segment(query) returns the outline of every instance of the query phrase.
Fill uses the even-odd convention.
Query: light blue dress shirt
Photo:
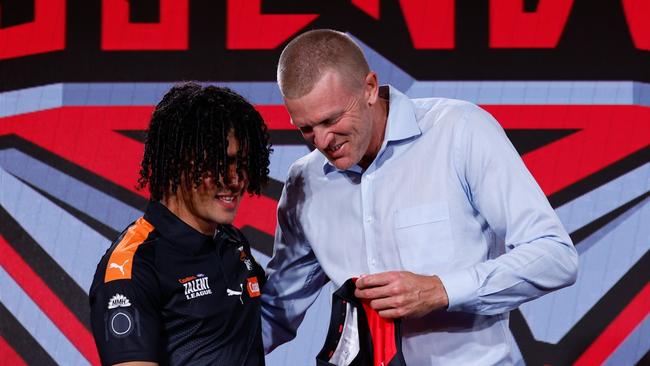
[[[291,168],[279,205],[274,255],[267,269],[268,281],[262,294],[263,336],[267,351],[293,338],[306,311],[329,278],[337,288],[347,279],[362,274],[401,270],[440,277],[449,297],[448,310],[433,312],[421,319],[405,319],[402,324],[404,357],[408,365],[499,365],[512,363],[510,351],[514,342],[508,326],[508,312],[524,302],[573,283],[576,277],[577,254],[570,239],[551,206],[496,120],[484,110],[468,102],[438,98],[412,100],[390,86],[389,98],[390,106],[384,141],[374,162],[363,172],[359,166],[340,172],[317,150],[298,160]],[[388,86],[380,91],[388,98]]]

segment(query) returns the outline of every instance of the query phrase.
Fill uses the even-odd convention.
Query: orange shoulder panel
[[[153,226],[141,216],[133,225],[129,227],[122,239],[114,249],[107,263],[107,267],[105,273],[105,283],[115,280],[127,279],[131,279],[133,260],[136,250],[146,239],[150,232],[154,230]]]

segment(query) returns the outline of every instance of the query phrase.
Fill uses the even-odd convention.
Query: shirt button
[[[373,217],[371,216],[367,216],[365,221],[368,223],[371,223],[373,221]]]

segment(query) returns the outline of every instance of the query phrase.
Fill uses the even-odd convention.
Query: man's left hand
[[[448,308],[448,298],[441,280],[436,276],[419,275],[401,270],[400,272],[386,272],[362,276],[356,282],[355,296],[360,299],[369,299],[371,307],[377,311],[382,318],[416,318],[421,317],[435,310]]]

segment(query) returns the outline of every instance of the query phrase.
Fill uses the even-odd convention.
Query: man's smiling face
[[[298,98],[292,99],[285,98],[285,103],[293,124],[301,130],[303,137],[325,155],[332,165],[341,170],[345,170],[363,161],[371,162],[379,149],[383,135],[377,139],[377,131],[373,127],[372,116],[368,102],[369,97],[367,84],[359,88],[352,88],[345,85],[342,75],[335,71],[326,71],[308,94]]]

